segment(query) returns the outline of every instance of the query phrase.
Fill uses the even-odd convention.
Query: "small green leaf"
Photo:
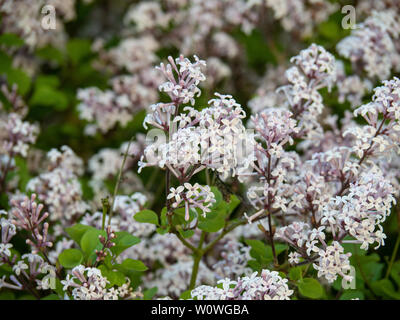
[[[89,230],[94,228],[90,226],[81,224],[74,224],[76,225],[66,228],[66,231],[71,238],[72,239],[78,244],[80,244],[81,239],[84,234]]]
[[[301,279],[302,277],[302,268],[300,267],[294,267],[290,269],[289,274],[289,278],[294,281],[297,281]]]
[[[185,238],[189,238],[193,236],[194,234],[194,230],[190,230],[182,231],[184,230],[179,230],[179,233]]]
[[[11,68],[12,64],[12,59],[9,55],[2,51],[0,51],[0,74],[6,73]]]
[[[40,58],[42,59],[51,61],[61,65],[64,63],[64,54],[58,49],[49,45],[42,48],[40,48],[36,51],[36,55]]]
[[[104,231],[103,232],[99,230],[95,229],[91,229],[93,230],[88,230],[82,237],[80,243],[81,248],[84,253],[86,258],[88,258],[94,253],[95,249],[99,249],[101,248],[101,244],[99,239],[99,235],[103,234],[104,237],[106,235]]]
[[[394,263],[390,272],[390,274],[393,279],[396,283],[399,288],[400,286],[400,261],[396,261],[398,262]]]
[[[139,222],[144,223],[149,223],[157,225],[159,225],[158,218],[157,214],[154,211],[150,210],[142,210],[134,215],[134,219]]]
[[[211,208],[215,208],[219,205],[222,200],[222,194],[218,189],[217,187],[213,186],[210,188],[211,190],[214,194],[216,202],[214,203],[213,204]]]
[[[212,219],[203,221],[199,223],[198,228],[204,231],[209,232],[216,232],[223,228],[225,224],[225,220],[221,217],[217,217],[216,219]]]
[[[259,240],[247,239],[246,238],[245,243],[251,247],[250,254],[251,256],[261,263],[264,264],[273,259],[271,246],[270,247],[266,245],[261,241]]]
[[[37,85],[32,96],[29,103],[33,106],[40,106],[51,107],[56,110],[59,111],[65,110],[68,106],[68,99],[65,93],[50,86],[46,85]]]
[[[262,267],[260,263],[256,260],[249,260],[247,263],[247,264],[253,271],[257,271],[257,272],[261,271]]]
[[[160,227],[156,229],[156,232],[161,235],[163,235],[167,233],[168,233],[169,229],[170,228]]]
[[[117,256],[123,252],[125,250],[139,243],[140,239],[139,238],[134,236],[127,232],[121,231],[123,232],[116,232],[116,238],[112,241],[116,244],[110,249],[113,254]]]
[[[143,292],[143,299],[146,300],[150,300],[154,297],[158,290],[157,286],[152,288],[148,289]]]
[[[8,47],[19,47],[23,45],[24,43],[24,41],[17,35],[13,33],[5,33],[1,35],[0,36],[0,45],[4,45]]]
[[[83,39],[71,39],[67,44],[67,52],[72,62],[76,64],[80,62],[91,54],[91,44],[89,40]]]
[[[373,282],[371,285],[374,292],[376,294],[386,299],[393,299],[400,300],[400,293],[395,291],[394,285],[393,284],[390,280],[386,279],[381,279],[381,280]]]
[[[305,278],[301,280],[300,279],[298,286],[300,293],[304,296],[309,298],[316,299],[320,298],[323,294],[323,289],[321,285],[316,279],[310,278]]]
[[[61,265],[65,267],[66,268],[72,268],[78,265],[82,262],[83,258],[82,252],[80,250],[76,249],[67,249],[62,252],[61,253],[58,258]]]
[[[128,258],[123,261],[122,264],[121,264],[116,267],[122,271],[122,272],[137,271],[145,271],[148,269],[146,265],[141,261]]]
[[[10,85],[15,84],[18,86],[18,90],[19,94],[24,95],[29,91],[31,84],[31,80],[29,76],[23,71],[19,69],[16,69],[12,68],[7,71],[7,80]]]
[[[183,300],[185,300],[192,299],[191,292],[193,290],[187,290],[183,292],[182,292],[179,298]]]
[[[228,204],[228,208],[227,206],[228,212],[228,214],[231,214],[240,203],[240,201],[237,197],[237,196],[232,194],[230,198],[230,202]]]
[[[340,300],[349,300],[359,298],[357,299],[363,300],[364,298],[364,293],[362,291],[352,290],[347,290],[340,296]]]
[[[120,271],[112,270],[108,269],[105,265],[100,265],[99,268],[101,271],[102,276],[106,277],[109,282],[108,287],[111,287],[115,285],[120,286],[122,286],[125,282],[126,284],[126,279],[125,275],[121,272]]]

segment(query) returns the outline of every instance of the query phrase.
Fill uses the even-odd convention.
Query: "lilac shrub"
[[[124,8],[119,40],[112,39],[111,32],[95,38],[82,54],[67,38],[63,23],[75,19],[75,1],[53,1],[61,14],[60,27],[55,33],[44,33],[36,20],[41,2],[30,7],[24,0],[13,14],[10,1],[0,2],[3,30],[17,35],[24,43],[20,49],[4,49],[4,54],[15,54],[1,80],[0,113],[0,192],[0,286],[0,290],[15,297],[28,295],[37,299],[94,300],[188,299],[197,300],[271,300],[341,298],[353,293],[347,290],[349,284],[356,285],[357,296],[400,298],[391,280],[399,284],[395,248],[383,279],[379,253],[389,242],[400,194],[400,80],[398,76],[400,22],[396,1],[359,1],[357,8],[362,20],[335,43],[321,45],[312,35],[321,27],[328,41],[332,36],[323,28],[339,6],[330,1],[292,0],[279,1],[265,0],[164,0],[137,2]],[[72,132],[74,143],[59,141],[47,149],[42,143],[52,131],[44,120],[34,122],[40,84],[47,96],[56,95],[60,114],[73,120],[60,131]],[[69,62],[61,68],[63,73],[79,65],[79,86],[72,88],[50,75],[35,74],[42,68],[53,68],[33,56],[50,45],[60,46],[61,57]],[[251,50],[257,37],[264,41],[272,58],[266,70],[250,70]],[[24,89],[12,84],[16,66],[39,78],[32,88]],[[83,78],[90,61],[90,69],[108,77],[102,86]],[[277,46],[272,31],[278,29],[294,43],[287,48]],[[63,100],[77,100],[73,116],[62,108]],[[65,85],[67,94],[57,95]],[[375,266],[373,275],[369,275],[371,265]]]

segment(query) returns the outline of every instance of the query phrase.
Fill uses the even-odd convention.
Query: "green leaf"
[[[12,64],[12,59],[9,55],[2,51],[0,51],[0,75],[1,75],[7,72],[11,68]]]
[[[68,100],[67,96],[63,92],[52,87],[47,85],[39,85],[41,86],[36,86],[33,94],[30,100],[30,104],[33,106],[39,106],[52,107],[56,110],[59,111],[65,110],[68,106]]]
[[[386,299],[396,299],[396,300],[400,299],[400,293],[395,291],[393,284],[390,280],[386,279],[382,279],[377,281],[376,281],[371,284],[374,293]]]
[[[81,251],[77,249],[67,249],[62,252],[61,253],[58,258],[61,265],[65,267],[66,268],[72,268],[80,264],[81,264],[82,260],[83,260],[83,256]]]
[[[144,223],[149,223],[157,225],[159,225],[158,218],[157,214],[154,211],[150,210],[142,210],[134,215],[134,219],[139,222]]]
[[[154,297],[158,290],[157,286],[152,288],[148,289],[143,292],[143,299],[146,300],[150,300]]]
[[[214,194],[216,202],[214,203],[213,204],[211,208],[215,208],[218,207],[218,206],[222,200],[222,193],[219,191],[217,187],[213,186],[210,188],[211,190]]]
[[[100,265],[99,268],[101,270],[102,276],[106,277],[109,282],[108,287],[111,287],[116,285],[118,286],[122,286],[125,282],[126,284],[126,277],[123,273],[119,271],[113,270],[108,269],[105,265]]]
[[[182,292],[179,298],[179,299],[186,300],[190,299],[192,298],[191,293],[192,290],[187,290],[183,292]]]
[[[194,234],[194,230],[184,230],[186,231],[179,229],[179,233],[185,238],[189,238],[193,236]]]
[[[294,267],[290,269],[289,274],[289,278],[294,281],[298,281],[298,280],[302,279],[302,267],[298,266],[300,267]]]
[[[279,243],[275,243],[275,251],[277,256],[286,250],[289,247],[285,244]]]
[[[91,229],[93,230],[88,230],[82,237],[80,242],[80,246],[85,255],[86,258],[88,258],[94,253],[95,249],[99,250],[102,246],[99,239],[99,235],[103,234],[103,236],[106,236],[106,232],[95,229]]]
[[[0,36],[0,45],[3,45],[9,47],[19,47],[23,45],[24,43],[24,41],[17,35],[13,33],[5,33],[1,35]]]
[[[301,280],[300,279],[298,286],[300,293],[304,296],[309,298],[316,299],[320,298],[323,294],[323,289],[321,285],[316,279],[310,278],[305,278]]]
[[[85,58],[91,55],[91,44],[89,40],[83,39],[71,39],[67,44],[67,51],[68,55],[72,62],[76,64],[80,62]]]
[[[118,265],[117,268],[123,272],[136,271],[145,271],[148,269],[146,265],[141,261],[128,258],[123,261],[122,264]]]
[[[163,208],[160,215],[161,225],[163,226],[167,226],[168,224],[168,220],[166,215],[167,213],[167,209],[168,208],[164,207]]]
[[[207,218],[203,221],[199,222],[198,227],[200,229],[207,232],[216,232],[223,228],[225,225],[225,220],[222,216],[218,216],[213,219],[207,219]]]
[[[156,229],[156,232],[161,235],[163,235],[167,233],[168,233],[169,229],[170,228],[160,227]]]
[[[261,241],[259,240],[247,239],[246,238],[245,243],[251,247],[250,254],[250,255],[258,261],[263,264],[267,263],[273,259],[272,251],[271,247],[266,245]]]
[[[55,62],[61,66],[64,62],[64,56],[63,52],[62,52],[56,48],[49,45],[42,48],[40,48],[36,51],[36,55],[40,58],[54,62]]]
[[[110,249],[113,254],[117,256],[123,252],[125,250],[139,243],[140,239],[139,238],[134,236],[127,232],[123,231],[121,232],[116,232],[116,237],[113,241],[116,245],[114,246]]]
[[[13,292],[11,291],[2,291],[4,292],[0,292],[0,300],[15,300],[15,296]]]
[[[60,84],[60,80],[56,76],[50,75],[40,75],[36,78],[35,85],[38,86],[48,86],[54,88],[58,88]]]
[[[15,84],[18,86],[18,91],[21,95],[25,95],[29,90],[31,85],[31,80],[29,76],[23,71],[19,69],[16,69],[12,68],[7,71],[7,80],[10,85]]]
[[[226,213],[231,214],[240,203],[240,201],[237,197],[237,196],[232,194],[230,198],[230,202],[229,202],[227,207],[228,211],[228,212]]]
[[[28,167],[26,159],[25,159],[21,157],[14,157],[16,166],[18,169],[19,185],[22,190],[25,190],[25,188],[27,184],[31,178],[30,171]]]
[[[66,228],[66,231],[72,240],[73,239],[79,245],[82,237],[88,230],[94,229],[96,229],[92,227],[87,225],[79,224],[74,224],[76,225]]]
[[[262,265],[256,260],[249,260],[247,263],[247,264],[253,271],[257,271],[257,272],[261,271],[262,267]]]
[[[400,288],[400,261],[398,261],[394,263],[390,272],[390,274],[393,279],[396,283],[399,288]]]
[[[361,300],[365,299],[364,298],[364,293],[362,291],[352,290],[347,290],[340,296],[340,300],[349,300],[357,298]]]

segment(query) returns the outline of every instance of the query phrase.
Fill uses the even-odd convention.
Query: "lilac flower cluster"
[[[128,278],[127,283],[117,288],[111,287],[107,288],[108,281],[107,278],[103,277],[100,270],[96,268],[86,267],[79,265],[72,270],[72,275],[68,274],[65,280],[60,281],[64,285],[63,290],[65,291],[70,288],[72,288],[72,295],[75,300],[118,300],[119,297],[126,299],[136,297],[140,292],[133,292],[131,287],[129,288],[130,281]]]
[[[371,16],[366,19],[363,23],[358,24],[349,36],[338,43],[337,48],[338,52],[344,57],[350,59],[354,66],[359,67],[366,72],[367,76],[371,78],[377,77],[381,80],[386,79],[390,76],[392,70],[398,71],[399,59],[399,49],[398,36],[400,32],[400,22],[398,16],[398,12],[395,8],[379,11],[373,11]]]
[[[287,283],[288,280],[281,278],[277,272],[264,269],[259,277],[257,271],[248,277],[238,278],[238,280],[234,281],[227,278],[218,281],[219,286],[214,287],[203,285],[198,287],[191,291],[192,298],[198,300],[288,300],[293,293],[293,290],[289,290]]]

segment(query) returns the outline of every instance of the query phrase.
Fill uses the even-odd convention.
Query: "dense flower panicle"
[[[298,126],[300,130],[297,136],[304,137],[309,140],[308,144],[312,143],[315,138],[321,136],[323,130],[318,120],[318,118],[324,110],[323,100],[319,90],[326,87],[330,89],[336,81],[337,73],[336,62],[334,56],[328,52],[321,46],[313,44],[308,48],[303,50],[296,56],[291,58],[291,62],[297,65],[287,69],[286,76],[289,84],[278,89],[284,92],[286,96],[289,110],[292,111],[294,118],[299,120]],[[314,141],[314,144],[319,143]]]
[[[16,235],[17,231],[16,232],[16,227],[8,217],[8,215],[6,211],[2,210],[0,210],[0,237],[1,235],[0,242],[0,266],[11,258],[11,251],[10,251],[13,247],[13,246],[10,242],[11,239]]]
[[[153,64],[158,60],[154,52],[159,48],[157,42],[151,36],[147,36],[136,39],[130,38],[124,40],[116,47],[105,53],[101,40],[95,49],[99,52],[100,60],[97,67],[100,69],[114,67],[113,71],[116,75],[110,80],[110,89],[102,91],[96,87],[91,87],[78,90],[77,97],[81,102],[78,106],[80,118],[89,122],[86,128],[86,134],[93,135],[98,131],[106,133],[119,123],[123,128],[131,120],[133,115],[156,101],[158,97],[157,88],[161,83],[162,79],[160,72],[153,68]],[[121,70],[127,70],[130,74],[123,74]],[[100,65],[102,60],[105,66]]]
[[[371,102],[360,107],[353,112],[355,116],[361,115],[366,121],[368,125],[351,127],[343,133],[344,136],[351,135],[356,139],[353,148],[354,153],[360,158],[372,155],[376,156],[385,153],[390,153],[394,150],[399,152],[400,132],[400,80],[396,77],[391,80],[387,80],[383,81],[383,85],[374,89],[374,94]]]
[[[337,46],[337,51],[343,56],[351,61],[355,68],[360,65],[370,78],[387,79],[390,75],[392,68],[395,72],[398,68],[400,57],[398,49],[398,40],[400,32],[400,22],[398,13],[393,9],[378,11],[373,11],[371,16],[366,19],[363,23],[358,24],[352,32],[350,36],[340,41]]]
[[[394,190],[392,186],[383,176],[379,169],[375,168],[373,171],[361,174],[358,182],[350,186],[348,194],[340,197],[332,198],[330,202],[323,209],[323,217],[320,221],[331,227],[331,231],[336,238],[342,238],[347,234],[356,239],[361,245],[361,249],[368,249],[369,245],[375,242],[378,242],[378,247],[384,244],[384,240],[386,236],[382,231],[382,224],[390,213],[391,207],[396,202],[394,196]]]
[[[79,89],[78,94],[78,99],[82,101],[78,107],[81,119],[87,120],[90,124],[86,128],[85,134],[94,135],[98,129],[103,133],[105,133],[114,127],[118,122],[123,128],[130,121],[133,114],[144,107],[148,103],[154,102],[154,94],[145,87],[142,88],[135,85],[138,81],[133,78],[126,78],[115,80],[120,82],[124,81],[124,85],[132,84],[129,94],[123,92],[119,93],[114,90],[101,91],[96,88]],[[138,90],[131,90],[134,88]]]
[[[27,231],[30,232],[31,239],[27,239],[26,243],[32,247],[32,253],[36,254],[37,252],[41,251],[47,247],[52,247],[53,243],[47,239],[48,235],[49,224],[43,221],[50,215],[46,212],[41,214],[43,208],[43,204],[38,205],[35,201],[36,199],[36,195],[32,194],[31,198],[25,197],[24,201],[20,202],[16,200],[12,200],[11,203],[13,207],[11,211],[12,217],[13,215],[12,223],[18,227]]]
[[[264,269],[259,277],[257,272],[254,273],[249,277],[238,278],[236,282],[227,278],[218,281],[221,287],[212,287],[204,285],[198,287],[191,291],[192,298],[198,300],[287,300],[293,294],[293,290],[289,290],[287,283],[288,279],[282,279],[276,271],[271,271]]]
[[[133,5],[129,8],[127,13],[124,18],[124,23],[128,25],[133,23],[136,30],[140,32],[151,30],[157,27],[166,27],[172,17],[170,14],[163,12],[160,3],[155,1],[149,1],[145,2],[141,2],[137,4]]]
[[[353,277],[347,274],[351,267],[349,262],[349,258],[351,255],[351,253],[344,253],[344,249],[337,241],[333,241],[332,245],[326,247],[325,250],[321,249],[318,251],[319,257],[316,263],[313,264],[314,268],[318,271],[318,277],[324,276],[327,280],[330,283],[334,282],[337,278],[338,275],[342,276],[344,280],[348,281],[352,281]]]
[[[55,221],[60,219],[69,226],[72,217],[82,215],[89,209],[89,205],[82,199],[82,189],[78,178],[82,173],[82,162],[69,147],[63,145],[61,152],[55,149],[48,152],[47,157],[49,161],[48,171],[43,172],[38,176],[30,180],[27,185],[27,190],[33,191],[38,195],[38,199],[45,204],[47,209],[50,214],[50,220]]]
[[[188,58],[184,58],[182,55],[174,60],[170,56],[168,65],[161,63],[159,68],[162,72],[167,80],[167,81],[159,86],[159,90],[168,94],[171,100],[176,104],[187,103],[194,104],[194,98],[202,93],[198,87],[197,87],[200,82],[205,80],[205,76],[202,72],[201,68],[206,65],[205,61],[200,59],[196,56],[194,56],[195,61],[193,64]],[[176,73],[176,76],[173,74]]]
[[[26,290],[27,287],[26,283],[32,281],[33,283],[33,287],[37,290],[44,290],[55,289],[56,272],[56,268],[45,261],[44,261],[42,257],[33,253],[32,253],[22,255],[21,259],[16,262],[12,261],[12,269],[13,273],[10,277],[10,280],[14,283],[9,283],[5,282],[6,275],[0,281],[0,288],[4,287],[16,290]]]
[[[190,217],[189,215],[190,209],[195,211],[195,208],[199,208],[202,212],[203,217],[212,210],[210,208],[215,201],[215,195],[211,191],[210,186],[202,186],[197,183],[193,185],[189,183],[185,183],[184,185],[176,188],[176,189],[172,187],[168,196],[167,195],[167,199],[171,199],[173,208],[178,208],[180,205],[185,208],[185,220],[188,221]]]
[[[316,25],[325,20],[334,12],[337,10],[337,5],[325,0],[248,0],[248,6],[254,6],[262,11],[261,7],[265,5],[273,10],[275,19],[280,20],[283,28],[287,31],[299,34],[304,37],[309,36],[312,32]]]
[[[312,44],[310,47],[304,50],[300,51],[299,55],[292,57],[290,61],[299,67],[299,68],[306,77],[310,79],[314,79],[317,83],[316,85],[325,86],[331,86],[333,81],[335,81],[336,77],[336,69],[335,58],[321,46],[315,45],[317,44]]]
[[[12,113],[8,115],[7,123],[1,123],[0,134],[5,136],[1,147],[5,152],[11,156],[19,155],[23,157],[26,157],[30,145],[34,144],[36,140],[39,130],[37,126],[28,122],[22,120],[20,116],[16,113]]]
[[[194,168],[192,175],[207,167],[220,173],[222,177],[234,176],[242,165],[241,159],[246,158],[252,151],[252,145],[251,136],[247,135],[242,120],[245,116],[244,110],[231,96],[216,94],[217,98],[209,100],[209,107],[198,111],[190,106],[183,109],[188,113],[180,113],[171,121],[170,116],[175,110],[175,106],[171,104],[158,104],[153,114],[144,121],[161,128],[175,128],[170,137],[170,141],[150,144],[144,151],[144,156],[139,165],[140,169],[146,166],[155,165],[168,167],[176,177],[184,177],[193,166]],[[157,119],[158,123],[152,120]],[[146,158],[147,162],[142,162]]]
[[[61,44],[66,40],[64,30],[63,21],[69,21],[75,18],[75,0],[69,0],[65,1],[55,0],[51,1],[51,5],[55,7],[60,18],[57,24],[57,28],[51,32],[46,32],[47,30],[42,27],[42,18],[41,11],[42,7],[48,4],[45,0],[41,0],[33,2],[25,0],[19,1],[17,5],[14,1],[6,0],[0,4],[0,11],[3,17],[2,24],[7,32],[18,34],[23,38],[26,45],[32,50],[37,47],[42,47],[47,44],[50,43],[57,46]]]
[[[86,267],[80,265],[72,269],[72,277],[69,273],[65,279],[60,282],[64,285],[63,290],[66,291],[70,288],[72,288],[72,295],[75,300],[117,300],[120,298],[127,299],[132,298],[136,295],[132,292],[132,288],[129,288],[130,280],[125,284],[120,287],[116,288],[113,287],[107,288],[109,281],[102,275],[100,270],[96,268]]]
[[[270,156],[275,156],[279,158],[284,146],[286,143],[293,144],[293,140],[292,136],[300,130],[296,126],[296,122],[292,117],[292,113],[288,110],[276,108],[268,108],[257,114],[251,118],[256,132],[256,138],[259,138],[265,144],[265,148],[269,155]],[[257,148],[258,149],[262,148],[260,144]]]
[[[153,63],[157,62],[157,57],[155,52],[159,47],[158,43],[153,37],[149,36],[145,36],[137,39],[135,38],[128,38],[122,41],[117,47],[110,50],[109,55],[109,59],[113,61],[119,68],[124,68],[131,73],[134,74],[137,72],[144,72],[146,69],[146,67],[151,67]]]

